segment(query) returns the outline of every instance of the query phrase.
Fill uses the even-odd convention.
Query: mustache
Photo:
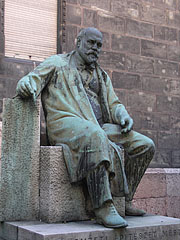
[[[98,56],[98,52],[96,51],[90,50],[86,53],[88,55],[92,54],[96,56],[97,58]]]

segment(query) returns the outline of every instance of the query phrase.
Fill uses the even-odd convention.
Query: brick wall
[[[180,57],[180,52],[179,48],[180,40],[180,0],[85,0],[66,0],[66,22],[65,29],[63,33],[63,41],[62,48],[64,53],[73,50],[75,45],[74,39],[81,28],[92,26],[97,27],[104,35],[104,42],[103,51],[99,60],[101,65],[109,74],[112,79],[115,90],[120,99],[126,106],[133,117],[135,124],[134,129],[139,131],[151,137],[154,141],[157,147],[156,155],[151,166],[154,167],[180,167],[180,152],[179,148],[180,144],[180,110],[179,106],[180,100],[180,84],[179,77],[180,71],[179,67]],[[17,80],[34,68],[33,61],[20,61],[16,59],[3,58],[4,48],[3,41],[0,40],[0,99],[4,97],[12,97],[15,93],[15,88]],[[4,39],[3,30],[3,0],[0,0],[0,38]],[[2,111],[2,100],[0,100],[0,112]]]
[[[154,141],[157,147],[156,155],[151,166],[154,167],[180,167],[180,152],[179,148],[180,144],[180,82],[179,78],[180,72],[179,66],[180,60],[180,0],[100,0],[94,0],[90,1],[86,0],[67,0],[66,9],[66,40],[63,46],[63,51],[71,51],[74,47],[74,40],[77,33],[81,28],[92,26],[97,27],[104,35],[104,47],[99,62],[109,74],[112,79],[114,87],[119,98],[126,106],[133,117],[135,124],[134,129],[139,131],[151,137]]]

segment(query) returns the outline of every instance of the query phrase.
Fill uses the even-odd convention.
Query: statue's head
[[[77,37],[76,49],[79,54],[85,63],[86,64],[88,65],[94,63],[98,60],[99,54],[101,50],[102,44],[102,38],[103,40],[102,34],[100,31],[95,28],[88,28],[81,30]]]

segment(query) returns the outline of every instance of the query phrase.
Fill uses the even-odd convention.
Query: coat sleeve
[[[55,56],[52,56],[48,58],[40,64],[31,72],[25,76],[21,79],[19,81],[17,85],[18,88],[18,84],[19,84],[22,82],[28,82],[32,85],[31,86],[35,84],[37,89],[36,96],[38,96],[41,92],[43,89],[47,84],[52,77],[55,71],[55,63],[54,65],[55,60]]]
[[[110,77],[107,74],[106,77],[107,75],[106,83],[107,95],[109,107],[111,116],[114,123],[119,124],[120,124],[120,120],[119,116],[121,115],[121,112],[126,112],[127,114],[127,111],[125,107],[120,101],[115,93],[115,91],[114,91]]]

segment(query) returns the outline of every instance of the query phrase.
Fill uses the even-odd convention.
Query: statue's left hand
[[[122,129],[121,128],[121,133],[127,133],[131,131],[133,126],[133,120],[129,115],[127,111],[123,105],[122,107],[118,109],[116,117],[117,121],[120,125]]]
[[[128,115],[130,114],[124,114],[126,115],[122,115],[121,118],[120,124],[122,128],[121,131],[121,133],[127,133],[132,130],[133,124],[133,119]]]

